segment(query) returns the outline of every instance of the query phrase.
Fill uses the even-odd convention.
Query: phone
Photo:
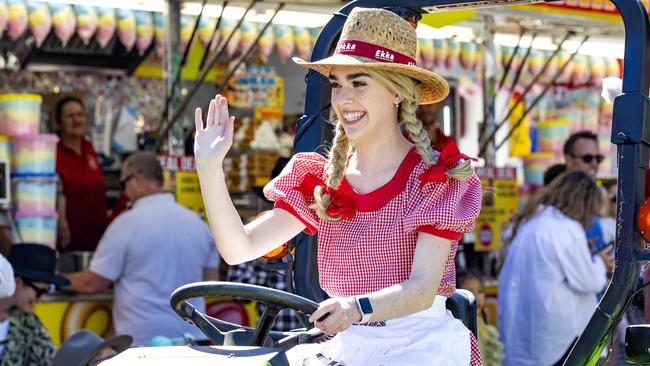
[[[592,255],[596,255],[602,253],[600,252],[605,252],[607,251],[615,245],[615,242],[613,241],[609,241],[611,242],[606,243],[603,247],[598,250],[593,251],[592,254]]]

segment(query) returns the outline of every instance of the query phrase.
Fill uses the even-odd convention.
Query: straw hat
[[[439,102],[445,99],[449,92],[449,87],[445,79],[434,73],[416,66],[417,37],[415,29],[408,22],[392,12],[381,9],[355,8],[349,15],[343,27],[339,42],[333,55],[327,58],[314,62],[308,62],[297,57],[293,59],[297,64],[314,70],[328,78],[332,66],[360,66],[400,73],[411,77],[421,82],[422,93],[419,104],[429,104]]]

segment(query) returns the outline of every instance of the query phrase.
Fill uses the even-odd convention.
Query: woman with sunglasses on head
[[[480,365],[480,357],[476,341],[467,328],[446,310],[445,301],[455,290],[454,258],[459,240],[463,233],[472,231],[481,203],[481,186],[468,159],[451,143],[441,152],[432,151],[428,135],[416,117],[417,105],[440,102],[448,95],[449,85],[438,75],[414,66],[417,43],[415,29],[405,20],[387,10],[356,8],[348,15],[334,56],[312,63],[294,59],[299,64],[319,72],[330,80],[332,89],[331,102],[336,131],[328,159],[316,153],[296,153],[281,174],[264,188],[265,196],[276,203],[271,212],[244,226],[229,197],[221,164],[232,143],[234,117],[230,116],[225,98],[218,96],[210,103],[205,128],[200,108],[196,112],[195,156],[209,220],[223,259],[232,264],[248,261],[261,256],[303,231],[312,235],[318,232],[318,259],[320,286],[330,295],[309,318],[323,332],[337,336],[321,344],[295,347],[289,353],[293,363],[318,362],[353,365],[370,364],[394,365],[415,364],[455,366]],[[400,122],[408,132],[411,142],[400,132]]]
[[[584,231],[599,214],[603,203],[601,191],[594,180],[582,170],[563,173],[529,200],[521,213],[515,218],[504,264],[499,275],[498,316],[498,325],[505,352],[504,366],[541,366],[562,365],[570,349],[587,324],[597,305],[597,294],[602,291],[607,281],[606,273],[611,265],[608,255],[609,250],[593,253]]]

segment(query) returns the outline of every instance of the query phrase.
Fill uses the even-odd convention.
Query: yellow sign
[[[205,208],[202,197],[198,174],[195,172],[176,172],[176,199],[177,203],[185,207],[202,215],[204,214]]]
[[[502,168],[490,167],[477,168],[477,174],[481,181],[484,193],[482,208],[475,225],[476,237],[475,251],[487,251],[499,249],[502,245],[502,240],[501,235],[506,229],[513,214],[517,211],[518,205],[518,189],[516,177],[516,169],[511,167]]]
[[[515,157],[526,157],[530,154],[531,148],[531,140],[529,134],[528,119],[524,118],[522,122],[517,127],[513,129],[514,126],[523,114],[525,110],[525,103],[520,102],[509,118],[509,125],[513,132],[508,142],[509,142],[510,156]],[[521,96],[517,93],[509,102],[509,108],[512,108]]]
[[[470,19],[474,17],[477,11],[469,9],[471,10],[461,10],[446,12],[424,14],[420,22],[431,27],[438,28],[454,24]]]

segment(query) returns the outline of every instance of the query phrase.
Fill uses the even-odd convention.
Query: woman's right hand
[[[194,147],[194,153],[196,161],[197,170],[205,168],[220,168],[226,154],[232,145],[234,124],[234,117],[229,116],[228,106],[226,98],[220,95],[216,95],[214,99],[210,101],[205,128],[202,119],[202,112],[201,108],[197,108],[195,112],[195,121],[196,129]]]

